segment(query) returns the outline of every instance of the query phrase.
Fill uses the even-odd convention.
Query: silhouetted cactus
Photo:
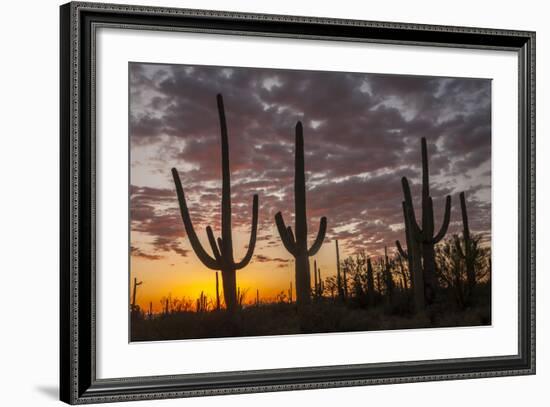
[[[337,290],[340,300],[344,301],[345,297],[345,294],[343,286],[343,281],[341,273],[340,257],[339,252],[339,247],[338,240],[335,240],[336,259],[337,267]]]
[[[170,313],[171,294],[170,293],[168,297],[162,297],[160,301],[162,306],[164,316],[168,316]]]
[[[315,259],[314,261],[314,265],[313,269],[314,273],[314,296],[317,297],[321,297],[323,292],[323,282],[321,278],[321,274],[320,269],[317,265],[317,263]]]
[[[409,229],[410,239],[410,243],[421,243],[423,279],[424,277],[424,295],[426,303],[432,304],[437,294],[438,284],[436,271],[435,254],[434,246],[443,239],[448,229],[450,218],[451,200],[450,195],[446,197],[444,217],[439,232],[434,235],[434,220],[433,201],[429,189],[429,173],[426,138],[421,138],[422,170],[422,221],[421,226],[417,223],[409,185],[408,181],[406,177],[402,177],[402,185],[405,198],[405,222]],[[418,254],[413,253],[413,258]],[[408,251],[411,252],[410,246]]]
[[[200,296],[196,301],[196,312],[199,313],[208,311],[208,303],[207,298],[206,294],[205,296],[203,291],[202,290]]]
[[[456,238],[455,241],[457,251],[462,258],[465,259],[468,293],[469,296],[474,291],[476,284],[475,264],[477,255],[476,244],[471,237],[469,227],[468,217],[464,192],[460,192],[460,199],[463,229],[463,234],[464,248],[461,247],[460,239]]]
[[[141,285],[142,285],[143,281],[138,282],[136,277],[135,279],[134,277],[133,292],[131,306],[132,313],[138,311],[138,308],[136,307],[136,303],[137,287]]]
[[[231,215],[231,194],[228,139],[226,122],[222,96],[218,93],[217,101],[221,132],[222,172],[221,224],[221,237],[216,240],[210,225],[205,229],[214,257],[210,256],[202,246],[195,232],[187,206],[184,193],[177,169],[171,168],[176,188],[182,219],[193,250],[202,263],[208,268],[221,271],[224,297],[227,310],[234,311],[237,305],[236,271],[247,266],[251,259],[254,251],[256,241],[258,217],[258,195],[253,196],[251,233],[247,251],[241,262],[234,262],[233,253]]]
[[[399,264],[399,270],[400,272],[404,290],[408,290],[408,284],[407,279],[408,279],[406,274],[402,259],[402,256],[398,253],[396,257]]]
[[[367,257],[367,292],[368,302],[369,306],[374,306],[376,298],[375,297],[374,276],[372,264],[370,257]]]
[[[288,292],[288,297],[289,303],[292,303],[293,299],[293,286],[291,281],[290,284]]]
[[[324,289],[324,285],[323,281],[321,277],[321,272],[320,268],[317,268],[318,287],[318,296],[321,297],[323,296]]]
[[[318,233],[313,245],[308,249],[307,236],[306,198],[305,175],[303,130],[301,122],[298,122],[295,130],[295,179],[294,183],[295,215],[295,236],[290,226],[286,226],[280,211],[275,215],[275,219],[279,234],[285,248],[295,259],[296,302],[299,306],[306,305],[311,303],[311,282],[309,266],[309,257],[315,255],[321,247],[326,233],[327,221],[326,217],[322,217]]]
[[[347,300],[348,296],[348,276],[347,278],[348,268],[346,267],[342,267],[342,286],[343,296],[344,300]]]
[[[239,309],[243,309],[242,308],[244,304],[244,301],[246,297],[248,290],[249,289],[241,290],[239,286],[237,289],[237,301]]]
[[[317,264],[315,259],[314,261],[314,269],[313,267],[314,275],[314,296],[318,296],[319,289],[318,286],[319,285],[317,271]]]
[[[219,311],[221,307],[220,301],[219,288],[219,277],[218,272],[215,273],[216,279],[216,310],[218,310]]]
[[[384,246],[384,266],[383,270],[384,276],[384,281],[386,289],[386,293],[387,299],[390,304],[393,302],[393,298],[394,284],[389,258],[387,252],[387,246]]]

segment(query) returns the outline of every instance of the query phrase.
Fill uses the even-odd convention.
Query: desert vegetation
[[[294,279],[273,298],[261,297],[258,287],[239,287],[237,271],[245,268],[253,258],[258,228],[258,195],[253,196],[250,239],[244,257],[239,261],[234,261],[231,222],[231,191],[228,135],[222,96],[218,94],[217,101],[221,133],[222,168],[221,235],[217,240],[210,225],[205,229],[212,255],[203,247],[194,229],[178,170],[172,170],[183,225],[194,253],[207,268],[213,271],[211,280],[216,294],[209,298],[203,291],[198,298],[176,298],[168,294],[160,300],[162,311],[154,313],[152,303],[145,310],[136,304],[136,292],[147,283],[133,279],[130,303],[131,327],[131,340],[137,341],[355,331],[484,325],[491,324],[491,250],[482,235],[470,232],[466,192],[459,193],[462,234],[447,235],[451,214],[451,196],[446,196],[443,217],[437,222],[430,193],[428,145],[425,137],[420,140],[422,177],[422,193],[416,210],[407,177],[401,178],[404,240],[386,244],[383,253],[368,253],[366,249],[357,250],[355,254],[341,257],[339,240],[326,238],[331,222],[326,216],[321,217],[316,238],[310,246],[307,239],[305,148],[302,123],[298,122],[295,127],[294,210],[294,229],[286,224],[280,211],[273,219],[279,235],[280,243],[294,259]],[[323,275],[315,257],[323,244],[334,245],[336,275]]]

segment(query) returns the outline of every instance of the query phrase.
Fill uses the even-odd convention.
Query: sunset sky
[[[154,310],[159,312],[161,296],[196,298],[202,290],[211,297],[215,288],[215,272],[204,267],[191,249],[180,217],[171,168],[178,168],[195,229],[206,250],[211,253],[204,229],[210,224],[218,237],[220,230],[221,156],[216,94],[223,94],[229,135],[234,247],[236,262],[244,255],[250,232],[253,193],[259,194],[258,242],[251,263],[237,273],[237,282],[241,289],[249,289],[248,300],[252,300],[258,288],[262,298],[268,299],[287,289],[294,276],[292,258],[282,246],[274,222],[275,213],[282,210],[286,223],[294,226],[294,128],[298,120],[303,122],[304,134],[308,221],[310,246],[316,236],[321,215],[328,218],[327,238],[316,258],[323,278],[336,273],[334,239],[338,239],[342,258],[361,249],[374,256],[383,253],[384,245],[393,253],[396,239],[404,240],[401,177],[406,175],[411,182],[416,211],[420,216],[420,137],[427,137],[436,228],[441,224],[445,194],[452,195],[451,224],[448,235],[462,231],[458,193],[466,191],[471,230],[490,236],[491,182],[491,81],[487,79],[425,77],[375,74],[131,63],[129,67],[130,105],[130,155],[131,277],[144,281],[138,290],[137,303],[146,308],[151,300]]]

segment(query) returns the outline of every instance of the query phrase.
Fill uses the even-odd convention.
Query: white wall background
[[[7,2],[1,8],[3,18],[0,27],[0,290],[0,404],[12,406],[25,405],[39,406],[58,404],[58,160],[58,41],[59,29],[58,12],[59,0]],[[548,110],[550,82],[545,73],[550,71],[550,33],[543,1],[481,1],[463,0],[459,2],[391,0],[371,3],[348,0],[333,2],[279,0],[266,2],[207,0],[172,1],[162,0],[154,5],[268,13],[307,15],[361,19],[535,30],[537,37],[538,170],[538,295],[537,306],[538,372],[536,376],[321,390],[203,398],[184,400],[187,406],[237,405],[242,406],[272,406],[306,404],[329,405],[351,403],[370,405],[456,406],[492,404],[500,407],[524,404],[543,405],[548,396],[546,389],[550,379],[550,353],[545,345],[550,334],[549,319],[545,310],[550,308],[550,296],[544,296],[544,288],[550,281],[545,274],[548,257],[550,218],[543,209],[550,204],[550,189],[545,179],[550,170],[550,160],[545,160],[543,153],[550,150],[549,140],[542,135],[548,132],[550,123],[544,112]],[[150,401],[148,405],[169,406],[181,405],[182,400]],[[134,4],[154,4],[149,1],[133,0]]]

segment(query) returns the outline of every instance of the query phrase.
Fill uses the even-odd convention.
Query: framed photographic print
[[[61,400],[71,404],[531,374],[535,374],[535,33],[517,31],[87,3],[71,3],[61,6]]]

